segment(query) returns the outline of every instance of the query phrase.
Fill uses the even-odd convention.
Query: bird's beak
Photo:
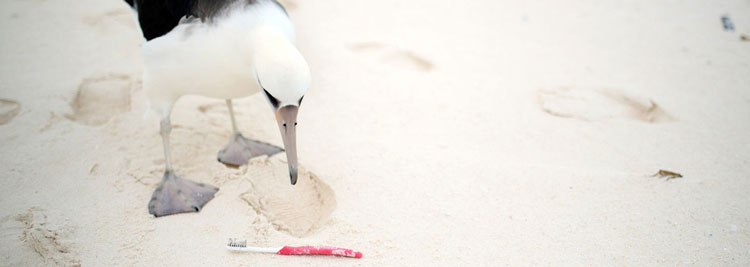
[[[297,183],[298,167],[296,145],[296,119],[299,107],[292,105],[288,105],[280,108],[276,111],[276,118],[282,137],[287,157],[291,183],[293,185]]]

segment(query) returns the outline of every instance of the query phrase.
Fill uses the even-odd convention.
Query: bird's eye
[[[285,123],[281,124],[285,127],[288,125]]]
[[[297,122],[295,122],[294,125],[297,126]]]

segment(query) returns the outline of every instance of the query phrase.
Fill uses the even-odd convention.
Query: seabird
[[[169,139],[171,130],[170,115],[174,104],[182,95],[199,95],[226,100],[233,128],[233,135],[229,142],[218,154],[218,161],[228,165],[246,165],[250,157],[280,153],[282,149],[269,144],[244,138],[237,129],[231,99],[244,97],[260,92],[268,100],[277,120],[287,157],[291,184],[296,184],[297,178],[296,130],[298,109],[311,81],[308,64],[295,46],[295,35],[293,26],[284,7],[274,0],[125,0],[137,12],[139,25],[147,42],[141,45],[144,65],[143,86],[152,107],[161,117],[160,128],[165,154],[165,173],[149,204],[149,213],[158,217],[178,213],[199,211],[217,192],[218,188],[178,177],[172,167]]]

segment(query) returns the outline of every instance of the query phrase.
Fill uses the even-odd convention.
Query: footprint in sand
[[[646,99],[626,94],[617,90],[603,89],[562,88],[557,90],[540,90],[537,95],[538,99],[538,103],[543,111],[551,115],[561,117],[578,119],[586,121],[593,121],[617,118],[626,118],[651,123],[658,123],[676,120],[667,113],[651,99]]]
[[[5,244],[17,242],[16,240],[6,240],[5,238],[13,237],[22,242],[37,255],[41,257],[41,261],[46,265],[63,266],[81,266],[80,262],[77,258],[76,252],[72,251],[70,245],[63,240],[69,239],[73,231],[70,227],[51,224],[47,221],[47,216],[44,209],[34,207],[29,209],[24,213],[9,217],[3,220],[3,233],[2,237]],[[13,251],[17,256],[22,257],[23,251]],[[19,232],[11,236],[6,233]]]
[[[390,64],[398,67],[411,68],[426,72],[432,71],[435,67],[434,63],[427,59],[410,50],[389,48],[385,45],[377,42],[364,42],[360,43],[356,43],[349,46],[349,50],[356,52],[375,52],[385,50],[383,53],[385,53],[384,60]]]
[[[248,178],[251,186],[247,191],[239,196],[258,213],[266,218],[275,229],[286,232],[295,237],[302,237],[315,231],[326,221],[335,208],[336,204],[335,195],[331,188],[310,171],[300,170],[297,184],[292,186],[289,181],[287,164],[278,158],[274,157],[266,161],[252,160],[248,168],[262,169],[270,172]]]
[[[130,111],[131,101],[131,94],[132,80],[128,75],[110,74],[108,75],[100,76],[84,79],[79,86],[77,93],[71,104],[74,113],[65,115],[66,118],[82,124],[91,125],[101,125],[109,121],[113,116]]]
[[[16,101],[12,100],[4,99],[0,99],[0,126],[8,123],[17,115],[18,115],[21,109],[21,104]]]

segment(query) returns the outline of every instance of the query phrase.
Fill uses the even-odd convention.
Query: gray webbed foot
[[[235,134],[228,144],[218,153],[218,161],[230,167],[235,167],[247,164],[250,158],[256,157],[262,155],[271,156],[284,150],[274,145],[248,139],[239,134]]]
[[[211,185],[204,184],[195,182],[178,177],[171,171],[166,171],[161,183],[154,192],[149,203],[149,213],[157,217],[180,213],[191,212],[197,212],[209,201],[213,198],[218,188]]]

